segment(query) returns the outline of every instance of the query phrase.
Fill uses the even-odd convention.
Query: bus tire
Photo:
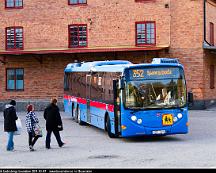
[[[106,129],[109,137],[111,138],[115,138],[115,133],[114,135],[111,131],[111,124],[110,119],[108,114],[106,120],[106,125],[105,129]]]
[[[81,111],[78,106],[77,111],[77,121],[79,125],[84,125],[85,123],[85,122],[81,120]]]
[[[72,112],[71,110],[72,114],[71,113],[72,116],[72,120],[75,120],[75,114],[74,103],[72,103]]]
[[[74,107],[74,119],[77,124],[78,122],[78,112],[79,106],[77,105],[75,109]]]

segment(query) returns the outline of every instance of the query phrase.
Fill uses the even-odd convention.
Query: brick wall
[[[69,6],[66,0],[49,0],[45,1],[39,0],[24,0],[24,9],[10,10],[5,10],[4,5],[4,0],[1,0],[0,7],[0,34],[0,51],[4,51],[5,47],[5,27],[12,26],[23,26],[24,30],[24,50],[36,49],[40,50],[45,49],[60,49],[68,47],[68,24],[87,24],[88,28],[88,45],[90,48],[109,47],[119,47],[124,46],[133,47],[135,44],[135,22],[140,21],[156,21],[157,46],[170,45],[169,51],[150,52],[152,51],[138,52],[104,53],[75,54],[43,55],[43,62],[41,63],[36,59],[40,58],[36,55],[16,56],[7,56],[7,62],[5,66],[0,63],[0,100],[15,97],[21,99],[48,99],[53,96],[57,95],[61,99],[63,92],[63,70],[66,64],[75,60],[96,60],[119,59],[128,59],[135,63],[144,62],[150,62],[152,57],[177,57],[185,68],[188,91],[193,91],[195,100],[199,101],[205,106],[204,100],[216,100],[215,89],[209,89],[209,66],[215,64],[215,54],[204,51],[202,47],[204,35],[203,28],[203,0],[154,0],[150,2],[141,3],[137,3],[133,0],[124,0],[120,1],[116,0],[103,0],[99,1],[93,0],[88,0],[88,5],[84,6]],[[25,92],[5,92],[5,67],[23,67],[25,71]],[[207,23],[211,21],[215,22],[216,28],[216,16],[215,3],[210,2],[207,5]],[[209,30],[207,27],[207,36]],[[46,82],[51,80],[51,83]]]
[[[55,49],[68,48],[68,25],[73,24],[87,24],[88,30],[88,47],[108,47],[135,46],[135,22],[140,21],[156,21],[157,33],[157,45],[169,45],[170,21],[170,15],[169,8],[165,8],[166,0],[160,0],[144,3],[137,3],[133,0],[120,0],[122,1],[114,0],[88,0],[88,5],[76,6],[68,5],[67,0],[33,0],[24,0],[24,5],[23,9],[5,9],[4,4],[4,0],[1,0],[0,7],[0,34],[1,32],[0,41],[0,51],[5,50],[5,28],[9,26],[22,26],[24,31],[24,50],[37,49]]]
[[[204,93],[204,86],[203,82],[204,78],[203,71],[203,62],[204,64],[203,55],[203,51],[202,47],[203,39],[203,2],[200,0],[196,1],[180,0],[182,1],[176,0],[172,0],[171,3],[171,44],[168,56],[173,57],[177,57],[184,66],[185,68],[188,91],[193,91],[195,100],[203,100],[204,98],[203,91]]]
[[[69,58],[64,58],[58,57],[57,55],[53,57],[52,56],[48,57],[43,57],[42,62],[41,64],[36,58],[40,58],[37,56],[13,56],[7,57],[9,61],[5,64],[3,69],[6,68],[24,68],[24,91],[12,92],[5,91],[6,70],[2,70],[1,74],[3,79],[1,83],[1,90],[0,94],[4,96],[0,99],[16,97],[18,99],[25,99],[32,98],[39,99],[41,98],[46,99],[46,98],[58,96],[63,95],[63,89],[62,91],[63,85],[63,80],[64,66],[72,60]]]
[[[216,88],[212,88],[211,90],[210,85],[210,66],[213,65],[214,65],[215,70],[216,68],[216,51],[206,50],[204,53],[204,89],[205,87],[204,94],[207,101],[208,99],[208,104],[214,103],[216,102],[215,98]],[[214,23],[214,43],[216,47],[216,1],[212,1],[208,0],[206,4],[206,39],[209,43],[210,41],[210,22]],[[214,80],[214,86],[216,87],[216,80]],[[216,78],[216,70],[214,71],[214,75]]]

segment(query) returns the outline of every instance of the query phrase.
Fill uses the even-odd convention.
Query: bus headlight
[[[177,117],[180,119],[184,116],[180,113],[178,113]]]
[[[174,117],[173,121],[175,122],[179,119],[177,117]]]
[[[139,124],[143,123],[142,122],[142,119],[138,119],[137,122]]]
[[[134,121],[138,120],[137,119],[137,117],[135,116],[131,116],[131,120]]]

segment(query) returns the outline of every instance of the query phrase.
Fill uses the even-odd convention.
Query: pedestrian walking
[[[51,137],[52,132],[53,132],[60,148],[61,147],[66,143],[62,142],[61,137],[59,131],[62,131],[63,129],[62,119],[61,118],[58,106],[57,105],[57,99],[55,98],[53,99],[52,99],[50,104],[45,108],[44,113],[44,118],[46,121],[46,129],[47,133],[46,138],[46,144],[45,144],[47,149],[50,149]]]
[[[28,134],[28,142],[30,151],[35,151],[33,147],[36,142],[40,136],[35,133],[36,126],[38,125],[39,121],[34,111],[34,106],[31,104],[30,103],[27,107],[26,121],[25,122]]]
[[[16,122],[16,121],[18,118],[16,112],[15,105],[16,107],[16,102],[15,100],[11,100],[9,104],[6,104],[3,115],[4,115],[4,131],[8,133],[8,138],[7,147],[7,151],[13,151],[14,149],[14,143],[13,139],[14,135],[14,132],[17,131]]]

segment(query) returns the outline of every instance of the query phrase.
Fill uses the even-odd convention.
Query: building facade
[[[61,103],[63,96],[63,81],[64,69],[67,64],[76,61],[86,61],[120,59],[129,60],[134,63],[151,62],[152,58],[157,57],[170,57],[178,58],[185,67],[188,90],[193,92],[195,101],[194,108],[203,108],[216,101],[216,82],[215,78],[216,68],[216,0],[210,0],[109,0],[49,0],[45,1],[41,0],[0,0],[0,110],[9,99],[16,99],[21,110],[29,102],[36,104],[36,109],[42,109],[47,102],[53,97],[58,97]]]

